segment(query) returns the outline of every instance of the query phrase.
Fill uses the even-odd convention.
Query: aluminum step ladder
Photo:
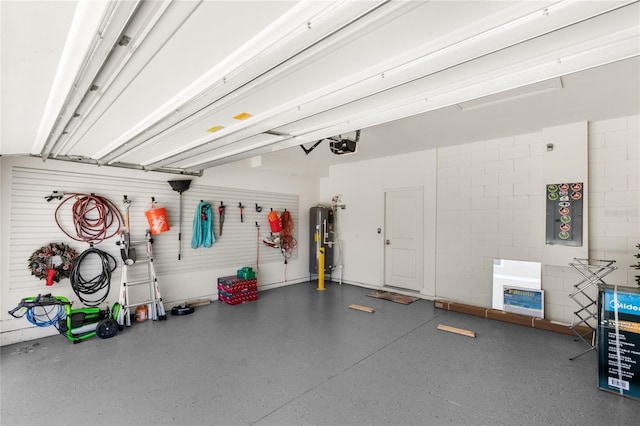
[[[117,320],[119,326],[131,326],[131,314],[134,313],[137,306],[148,305],[148,318],[154,321],[159,320],[165,320],[167,318],[159,288],[156,273],[154,267],[152,246],[153,240],[149,231],[147,229],[146,239],[138,241],[130,241],[128,233],[122,233],[120,242],[116,244],[121,245],[122,259],[122,268],[119,299],[119,303],[121,307]],[[145,300],[137,302],[132,302],[129,293],[129,288],[142,285],[148,286],[149,294],[149,298]],[[147,276],[143,279],[132,280],[130,277],[130,268],[146,264],[147,268]],[[146,245],[146,259],[136,259],[134,246],[143,244]]]

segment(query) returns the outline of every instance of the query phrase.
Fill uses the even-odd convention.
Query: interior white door
[[[407,189],[390,190],[385,192],[385,246],[384,253],[385,270],[384,285],[402,288],[419,292],[423,287],[424,253],[423,229],[424,225],[423,210],[423,188],[411,188]]]

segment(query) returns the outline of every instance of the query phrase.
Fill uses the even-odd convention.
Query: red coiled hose
[[[297,246],[297,242],[293,236],[294,224],[291,214],[285,210],[281,215],[282,229],[280,237],[281,239],[280,246],[281,244],[281,249],[285,257],[290,256],[292,252],[295,248]]]
[[[105,198],[91,194],[72,194],[60,203],[55,212],[55,220],[60,229],[70,238],[77,241],[81,241],[93,244],[97,244],[117,234],[121,228],[124,221],[122,214],[117,207],[112,202]],[[64,229],[59,220],[59,212],[63,206],[71,199],[76,199],[71,207],[72,213],[72,219],[75,230],[75,236]]]

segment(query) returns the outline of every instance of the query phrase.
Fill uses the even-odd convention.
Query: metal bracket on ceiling
[[[64,161],[99,166],[115,167],[148,172],[144,167],[136,164],[124,163],[119,162],[108,164],[102,164],[93,159],[80,156],[63,156],[59,155],[56,157],[49,157],[48,159],[60,161]],[[162,167],[152,170],[155,172],[175,174],[200,177],[203,176],[203,170],[194,171],[192,172],[178,168]]]
[[[300,146],[305,153],[305,155],[309,155],[309,153],[313,151],[324,139],[320,139],[322,140],[318,140],[314,145],[307,149],[302,145],[300,145]]]

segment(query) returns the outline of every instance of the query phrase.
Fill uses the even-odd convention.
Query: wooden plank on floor
[[[374,313],[376,311],[373,308],[355,304],[351,304],[350,303],[349,308],[366,312],[370,313]]]
[[[557,323],[549,320],[488,308],[474,306],[446,300],[435,300],[434,307],[441,309],[492,319],[515,324],[528,326],[539,329],[557,332],[574,336],[574,338],[576,334],[585,335],[594,331],[588,327],[579,325],[575,326],[571,326],[568,324]]]
[[[212,302],[208,299],[193,299],[191,300],[187,300],[185,303],[190,306],[193,307],[201,306],[210,304]]]
[[[477,334],[473,331],[458,328],[441,324],[440,324],[436,327],[440,330],[447,331],[453,333],[475,338]]]

